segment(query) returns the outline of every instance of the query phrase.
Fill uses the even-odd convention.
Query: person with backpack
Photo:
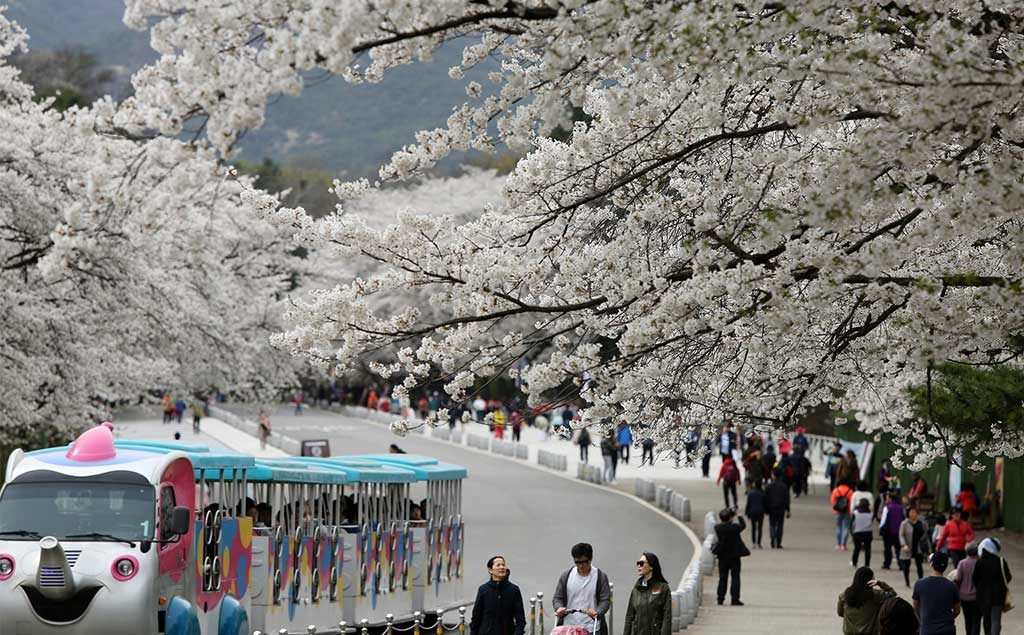
[[[752,546],[759,549],[763,548],[761,543],[763,530],[763,524],[765,513],[765,494],[761,488],[761,482],[759,481],[752,485],[746,496],[745,514],[750,520]]]
[[[717,541],[713,549],[713,554],[717,557],[719,565],[719,578],[717,590],[717,603],[722,606],[728,586],[732,606],[743,606],[740,596],[741,585],[740,580],[740,568],[741,558],[750,555],[750,551],[742,541],[742,532],[747,528],[742,516],[737,516],[736,512],[727,507],[719,512],[720,523],[716,524],[714,528]],[[731,575],[731,586],[728,584]]]
[[[883,569],[890,569],[894,554],[898,559],[900,548],[899,537],[901,525],[905,518],[905,510],[896,492],[891,492],[888,497],[888,501],[882,509],[880,521],[880,533],[883,540]]]
[[[835,518],[836,526],[836,550],[846,551],[852,517],[851,512],[851,504],[854,492],[846,482],[840,481],[831,494],[830,501]]]
[[[879,612],[879,635],[917,635],[920,624],[912,604],[895,594],[884,601]]]
[[[633,444],[633,435],[630,426],[623,420],[619,425],[617,431],[617,440],[620,453],[620,458],[625,464],[629,463],[631,445]]]
[[[927,535],[927,525],[919,518],[918,511],[915,507],[910,507],[907,512],[907,518],[900,524],[900,545],[899,564],[904,576],[906,586],[910,587],[910,562],[915,561],[919,581],[923,576],[923,560],[930,550],[930,542]]]
[[[867,565],[856,570],[852,583],[839,596],[837,606],[838,616],[843,618],[843,635],[874,635],[879,630],[879,613],[885,600],[895,595],[894,589],[883,581],[876,580],[873,571]]]
[[[587,627],[593,633],[594,618],[598,618],[598,631],[593,635],[607,635],[608,629],[605,616],[611,606],[612,592],[607,574],[593,565],[593,547],[587,543],[578,543],[570,549],[574,566],[561,574],[557,582],[552,600],[558,626],[567,625],[575,625]],[[584,611],[581,613],[567,613],[572,609]]]
[[[1000,635],[1002,614],[1012,608],[1008,593],[1008,583],[1013,579],[1007,563],[1001,556],[1001,544],[996,538],[990,537],[983,540],[979,545],[980,557],[975,565],[972,580],[976,589],[977,605],[985,635]]]
[[[731,456],[725,456],[716,483],[722,485],[725,507],[738,508],[738,502],[737,485],[740,479],[740,474],[739,470]],[[731,493],[733,502],[731,506],[729,500],[730,493]]]
[[[963,520],[962,510],[958,507],[954,507],[951,511],[951,517],[944,526],[935,544],[935,550],[940,552],[945,544],[952,564],[955,568],[966,556],[966,545],[975,539],[975,533],[969,522]]]
[[[785,519],[790,516],[790,489],[781,478],[776,478],[768,484],[765,493],[765,509],[769,518],[770,548],[782,548],[782,539]]]

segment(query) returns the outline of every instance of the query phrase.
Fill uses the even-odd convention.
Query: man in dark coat
[[[737,517],[736,513],[728,508],[724,508],[719,515],[721,522],[715,526],[717,541],[715,551],[719,564],[719,579],[717,591],[717,599],[719,605],[723,604],[727,588],[730,585],[731,604],[737,606],[744,605],[740,598],[740,559],[751,554],[742,540],[742,532],[746,529],[746,524],[742,516]],[[731,587],[728,579],[731,574]]]
[[[769,518],[769,531],[771,548],[782,548],[782,541],[784,521],[790,514],[790,488],[781,477],[777,476],[767,487],[765,493],[765,509]],[[778,469],[776,473],[782,473]]]

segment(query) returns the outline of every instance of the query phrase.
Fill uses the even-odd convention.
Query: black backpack
[[[833,506],[833,510],[840,513],[848,513],[849,509],[849,499],[845,496],[839,496]]]

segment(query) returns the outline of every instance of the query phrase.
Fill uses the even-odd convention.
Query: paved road
[[[504,554],[512,571],[512,580],[520,586],[526,599],[540,590],[550,599],[558,574],[572,566],[569,550],[574,543],[585,540],[595,547],[595,564],[607,572],[617,592],[615,630],[620,633],[629,591],[635,581],[635,560],[645,549],[659,554],[667,577],[674,588],[692,555],[692,547],[678,526],[631,498],[490,455],[412,434],[404,438],[393,436],[384,426],[336,414],[310,409],[297,417],[289,407],[282,407],[271,416],[274,430],[300,439],[329,438],[333,454],[386,452],[390,443],[397,443],[407,452],[424,454],[468,467],[469,477],[464,486],[464,514],[467,526],[466,553],[467,593],[475,593],[476,581],[486,580],[485,561],[494,554]]]

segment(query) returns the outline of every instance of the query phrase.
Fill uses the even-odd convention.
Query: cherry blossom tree
[[[334,246],[385,265],[374,275],[315,293],[292,313],[297,323],[278,342],[294,351],[345,365],[374,349],[394,347],[394,361],[379,370],[404,374],[407,387],[434,370],[448,374],[448,392],[462,398],[479,378],[508,371],[525,355],[533,361],[524,374],[534,401],[571,380],[589,405],[583,423],[612,418],[654,424],[664,438],[678,433],[677,423],[708,426],[729,417],[787,429],[806,406],[824,402],[855,413],[865,432],[894,432],[909,464],[921,466],[957,444],[1016,457],[1024,451],[1021,432],[999,427],[953,432],[908,407],[908,388],[930,383],[939,364],[1017,364],[1022,323],[1021,88],[1024,77],[1024,7],[1012,0],[853,3],[824,0],[721,2],[602,0],[493,0],[311,3],[289,0],[127,0],[126,23],[152,29],[152,43],[164,56],[135,77],[135,116],[168,134],[201,116],[211,145],[226,153],[244,129],[260,125],[269,97],[302,91],[302,72],[320,67],[354,82],[379,80],[393,66],[424,60],[445,40],[470,38],[453,79],[489,56],[502,60],[490,87],[469,83],[466,102],[437,130],[424,131],[379,171],[383,181],[417,176],[453,150],[494,148],[499,142],[527,153],[505,183],[503,201],[470,223],[404,213],[383,235],[343,213],[314,222],[300,209],[280,209],[273,198],[251,195],[261,214],[291,228],[305,244]],[[425,288],[444,318],[416,306],[374,312],[371,298],[393,288]],[[358,182],[337,186],[342,199],[373,186]],[[558,127],[572,132],[565,142],[550,138]]]
[[[138,398],[153,390],[174,389],[178,395],[217,388],[250,393],[274,389],[293,380],[296,363],[269,347],[268,334],[281,328],[279,320],[288,274],[305,266],[286,254],[292,246],[286,231],[254,220],[242,194],[251,188],[246,181],[235,179],[210,151],[166,138],[132,138],[116,120],[129,115],[108,99],[60,113],[50,99],[35,103],[32,89],[20,80],[18,70],[3,61],[24,47],[25,34],[0,14],[0,219],[0,384],[4,390],[4,420],[0,428],[0,446],[33,441],[43,429],[58,438],[102,415],[104,402]]]

